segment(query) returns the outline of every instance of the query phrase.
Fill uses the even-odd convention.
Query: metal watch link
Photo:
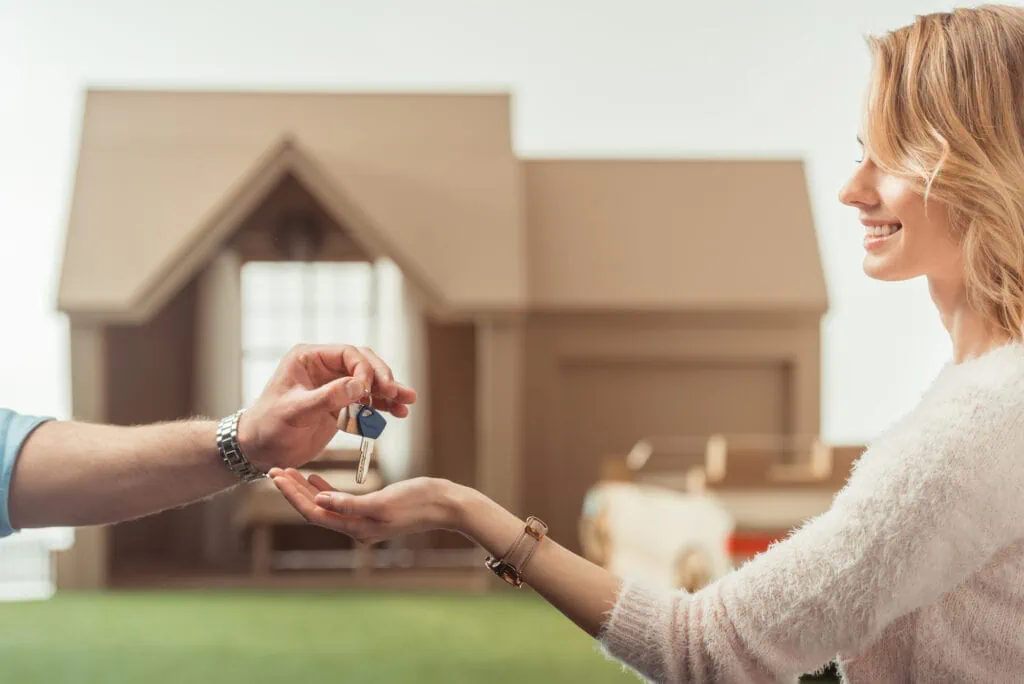
[[[218,424],[216,441],[218,450],[223,461],[228,468],[245,482],[250,482],[267,477],[266,474],[254,467],[245,456],[238,440],[238,422],[245,409],[241,409],[236,412],[221,419]]]

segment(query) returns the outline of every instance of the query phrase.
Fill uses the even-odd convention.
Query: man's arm
[[[104,524],[130,519],[193,502],[241,482],[221,460],[216,443],[216,422],[197,419],[142,426],[125,427],[69,421],[50,421],[36,427],[8,462],[13,461],[6,503],[11,528]],[[415,392],[394,381],[390,369],[370,349],[347,346],[300,346],[287,353],[258,399],[238,420],[238,439],[245,457],[263,473],[277,465],[302,466],[321,452],[336,433],[338,410],[355,401],[364,400],[371,387],[375,407],[403,418],[416,397]]]
[[[42,424],[24,442],[13,470],[8,504],[10,523],[14,529],[51,526],[78,526],[108,523],[134,518],[192,502],[237,484],[240,480],[222,462],[216,446],[216,423],[209,421],[196,420],[144,426],[129,427],[53,421]]]

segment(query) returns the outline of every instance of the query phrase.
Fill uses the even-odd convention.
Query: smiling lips
[[[901,230],[902,224],[898,222],[862,221],[865,227],[864,245],[866,249],[873,251],[881,248],[895,235]]]

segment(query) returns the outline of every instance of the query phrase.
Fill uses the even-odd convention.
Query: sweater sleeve
[[[661,682],[784,681],[819,668],[841,652],[856,653],[870,645],[887,625],[914,610],[931,603],[982,567],[1000,549],[1021,536],[1024,524],[1020,494],[1024,487],[1024,409],[1020,387],[969,391],[920,406],[860,457],[846,486],[834,499],[832,507],[733,572],[695,594],[655,589],[625,582],[599,637],[603,651],[650,680]]]

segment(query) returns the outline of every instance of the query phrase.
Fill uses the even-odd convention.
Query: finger
[[[323,492],[338,491],[323,478],[316,474],[311,474],[307,480],[318,492]]]
[[[391,399],[395,402],[402,404],[411,404],[416,402],[417,398],[417,392],[411,388],[396,382],[396,395]]]
[[[373,393],[381,395],[387,398],[394,398],[397,394],[397,389],[391,369],[373,350],[367,347],[360,347],[359,352],[367,359],[374,370],[374,380]]]
[[[393,400],[388,399],[381,397],[374,397],[373,402],[373,406],[380,411],[386,411],[399,418],[403,418],[409,415],[409,408],[403,404],[397,403]]]
[[[342,532],[354,536],[368,531],[359,519],[346,518],[315,505],[312,499],[299,490],[294,480],[284,476],[274,477],[274,483],[285,498],[307,521],[313,524]]]
[[[372,387],[374,378],[374,369],[370,362],[359,349],[351,345],[322,345],[313,347],[312,352],[316,354],[320,362],[325,368],[339,376],[349,375],[361,383],[364,393]]]
[[[323,408],[335,414],[347,405],[361,400],[365,395],[365,385],[355,378],[351,377],[342,377],[327,383],[309,392],[309,408]]]
[[[309,483],[307,479],[297,470],[293,468],[288,468],[286,471],[286,475],[295,485],[302,492],[311,499],[319,493],[319,490]]]
[[[324,509],[317,506],[307,494],[301,491],[294,481],[290,478],[283,476],[279,476],[272,479],[275,485],[289,503],[308,521],[313,522],[316,517],[323,515],[318,511],[324,511]]]
[[[381,518],[382,510],[378,497],[374,493],[358,496],[340,492],[321,492],[315,495],[314,501],[316,505],[340,515],[353,517]]]

